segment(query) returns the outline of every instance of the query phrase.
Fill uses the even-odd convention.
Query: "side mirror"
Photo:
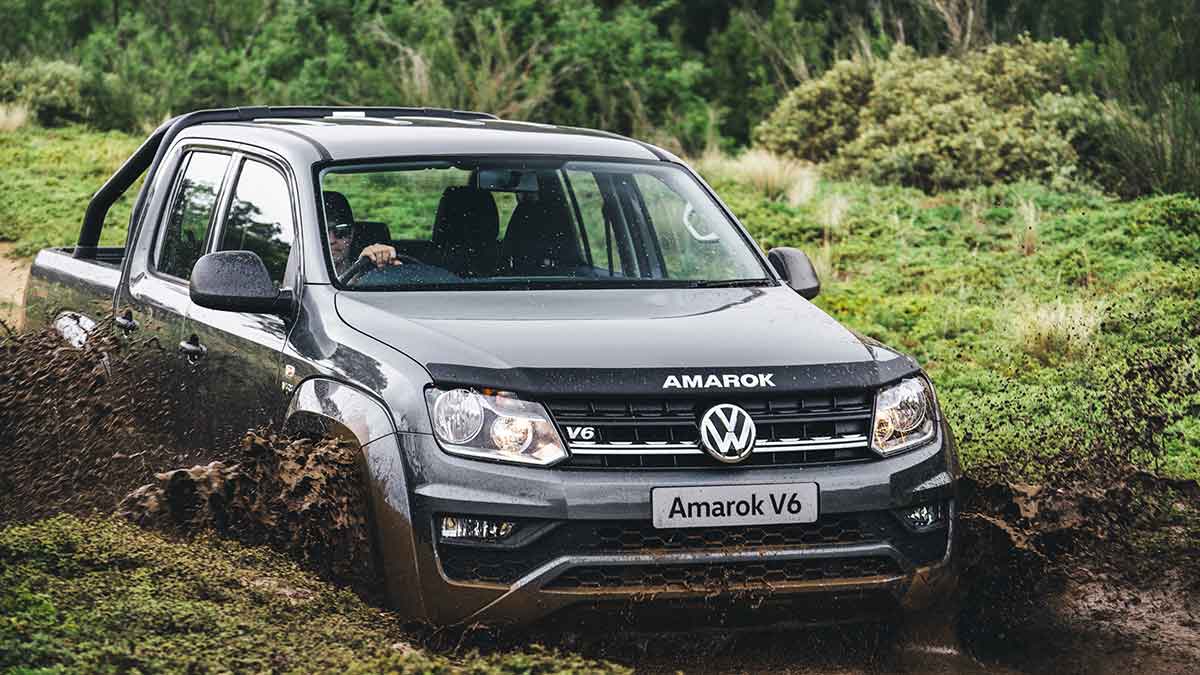
[[[276,289],[262,260],[257,254],[249,251],[223,251],[204,255],[194,265],[190,279],[189,294],[192,301],[200,306],[216,310],[258,313],[284,313],[290,310],[292,299],[290,291]]]
[[[810,259],[804,252],[798,249],[789,247],[779,247],[768,251],[768,260],[774,268],[786,281],[790,287],[806,299],[816,298],[820,291],[820,282]]]

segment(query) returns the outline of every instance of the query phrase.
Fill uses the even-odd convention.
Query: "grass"
[[[17,131],[0,133],[0,185],[5,186],[5,198],[0,200],[0,240],[15,242],[18,255],[33,255],[39,248],[73,244],[77,238],[84,211],[92,195],[136,148],[141,139],[117,132],[98,132],[76,127],[49,130],[26,125]],[[132,189],[113,207],[108,216],[101,241],[105,245],[123,243],[132,201]]]
[[[491,656],[473,654],[451,657],[436,655],[414,646],[397,617],[364,604],[353,594],[318,580],[275,552],[217,539],[174,542],[116,519],[87,519],[64,516],[0,530],[0,672],[108,672],[451,673],[581,673],[626,672],[620,667],[536,648]]]
[[[915,356],[933,377],[967,466],[979,467],[1009,459],[1019,471],[1035,474],[1051,459],[1083,451],[1117,453],[1176,476],[1200,477],[1200,302],[1200,201],[1175,195],[1123,202],[1083,187],[1065,191],[1036,184],[1001,185],[930,196],[912,189],[823,180],[815,169],[756,152],[734,159],[709,153],[696,164],[765,249],[789,244],[807,251],[821,270],[823,290],[816,303],[847,326]],[[0,202],[0,239],[16,240],[18,253],[31,254],[40,246],[72,243],[88,197],[139,142],[133,136],[73,129],[47,130],[29,126],[0,136],[0,175],[10,198]],[[128,202],[111,216],[103,241],[121,241]]]

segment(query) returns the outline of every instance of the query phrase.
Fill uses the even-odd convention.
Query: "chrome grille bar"
[[[610,442],[606,443],[578,441],[567,444],[571,453],[580,455],[593,454],[599,455],[617,453],[663,454],[668,455],[679,454],[684,455],[704,452],[696,443],[690,442],[679,443],[657,442]],[[813,450],[854,449],[867,447],[867,439],[865,435],[858,434],[840,437],[802,440],[785,439],[776,441],[762,441],[755,444],[755,452],[789,452]]]

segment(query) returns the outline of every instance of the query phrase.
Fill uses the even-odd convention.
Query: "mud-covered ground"
[[[959,601],[922,623],[736,632],[715,629],[685,634],[604,630],[534,635],[543,642],[653,672],[1067,672],[1195,672],[1200,653],[1200,489],[1195,482],[1165,480],[1118,462],[1081,457],[1038,485],[1002,482],[997,471],[979,471],[988,481],[968,483],[963,506],[963,582]],[[188,404],[154,388],[157,345],[123,342],[100,328],[82,351],[66,347],[51,333],[10,333],[0,341],[0,526],[62,513],[122,512],[129,520],[184,538],[205,530],[282,550],[334,583],[351,586],[369,597],[373,579],[364,526],[366,521],[353,447],[333,440],[290,439],[265,432],[249,433],[239,447],[178,451],[156,430]],[[524,643],[531,636],[476,629],[463,633],[416,633],[413,637],[441,650],[469,646],[497,649]]]

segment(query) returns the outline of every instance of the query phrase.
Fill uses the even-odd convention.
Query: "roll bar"
[[[157,171],[167,150],[178,135],[186,128],[205,123],[250,121],[261,118],[282,119],[318,119],[333,116],[337,113],[352,113],[366,117],[382,118],[405,117],[436,117],[460,119],[498,119],[494,115],[478,112],[433,108],[399,107],[337,107],[303,106],[282,107],[254,106],[194,111],[168,120],[156,129],[102,186],[93,196],[85,212],[77,244],[72,257],[84,259],[95,258],[103,223],[110,208],[142,174],[149,170],[150,175]],[[133,206],[130,224],[139,222],[148,192],[144,183]],[[130,237],[135,233],[131,227]]]

